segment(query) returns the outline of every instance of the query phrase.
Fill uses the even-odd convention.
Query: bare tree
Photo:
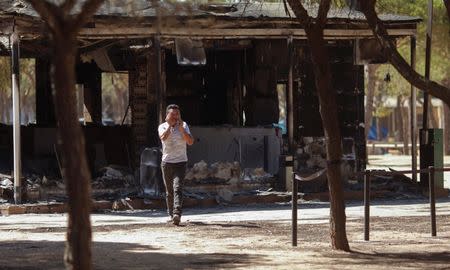
[[[450,105],[450,89],[424,77],[415,71],[398,52],[394,43],[389,37],[387,30],[383,23],[379,18],[375,9],[376,0],[359,0],[362,12],[364,13],[368,23],[373,32],[375,37],[381,45],[386,56],[388,57],[389,61],[396,69],[409,83],[433,96],[442,100],[448,105]],[[448,9],[448,1],[446,1],[447,7]]]
[[[342,139],[339,125],[338,110],[336,100],[337,92],[332,86],[332,77],[328,51],[326,47],[326,42],[324,38],[324,30],[327,20],[327,15],[331,4],[331,0],[321,0],[319,5],[317,18],[310,17],[307,11],[300,0],[287,0],[296,17],[301,21],[304,26],[311,55],[314,68],[315,82],[320,104],[320,111],[326,139],[327,157],[327,173],[330,196],[330,232],[332,247],[339,250],[350,251],[346,233],[346,221],[344,195],[340,167],[342,156]]]
[[[90,174],[86,160],[85,143],[83,134],[77,118],[75,85],[76,81],[75,71],[77,44],[77,34],[82,26],[95,12],[105,0],[92,0],[80,1],[82,4],[80,13],[73,15],[71,11],[78,1],[74,0],[67,0],[58,5],[42,0],[27,0],[33,7],[45,23],[50,33],[52,52],[53,75],[55,91],[55,105],[57,122],[63,160],[63,176],[66,182],[66,190],[68,194],[68,218],[67,239],[64,260],[68,269],[92,269],[91,254],[91,232],[90,215],[91,203]]]

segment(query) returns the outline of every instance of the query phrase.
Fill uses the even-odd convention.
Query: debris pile
[[[264,181],[272,178],[273,176],[270,174],[266,172],[265,172],[263,168],[247,168],[243,170],[243,172],[242,177],[244,181],[253,181],[264,182]]]
[[[404,175],[400,175],[386,176],[376,175],[376,171],[371,171],[375,174],[371,178],[370,188],[372,192],[378,192],[382,193],[384,198],[403,199],[416,199],[423,198],[422,190],[418,183],[415,182],[410,178]],[[362,182],[354,181],[350,181],[346,188],[352,190],[363,190],[364,187]],[[385,172],[384,170],[380,170],[380,172]]]
[[[297,151],[297,156],[299,163],[299,168],[324,168],[327,166],[326,159],[326,152],[325,139],[321,137],[303,137],[303,147],[299,147]]]
[[[103,168],[99,170],[92,180],[92,190],[94,199],[115,199],[123,196],[138,195],[138,187],[135,183],[135,179],[133,175],[127,168],[112,165]],[[64,201],[67,199],[66,190],[66,186],[62,178],[50,177],[45,175],[29,174],[24,173],[22,180],[22,196],[23,200],[30,202],[55,200],[58,201]],[[14,198],[14,182],[13,177],[5,174],[0,174],[0,202],[13,202]]]
[[[8,199],[13,198],[13,182],[8,178],[3,177],[1,178],[0,179],[0,198],[1,202],[6,202]]]
[[[92,182],[92,187],[95,189],[108,189],[127,188],[135,185],[135,179],[132,173],[128,169],[117,166],[111,166],[105,167],[99,170],[97,177],[94,178]]]
[[[300,175],[305,177],[313,174],[327,167],[327,159],[325,139],[324,137],[304,137],[302,146],[297,149],[296,156],[298,161],[296,170]],[[341,167],[342,181],[347,184],[350,179],[354,179],[355,169],[353,165],[355,158],[354,153],[350,153],[342,157]],[[303,192],[320,192],[327,189],[327,185],[326,183],[327,179],[326,174],[323,174],[315,180],[303,183],[301,187]]]
[[[263,168],[246,168],[242,170],[240,164],[237,162],[215,162],[209,166],[204,160],[194,164],[192,168],[188,169],[185,178],[189,184],[216,183],[238,184],[242,181],[263,181],[274,178],[272,174],[265,172]]]
[[[194,164],[192,168],[188,169],[185,178],[188,181],[193,182],[207,181],[209,180],[215,182],[226,182],[230,181],[234,183],[238,183],[240,178],[240,173],[241,169],[238,162],[215,162],[209,166],[204,160]]]

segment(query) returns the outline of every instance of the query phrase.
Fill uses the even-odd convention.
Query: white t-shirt
[[[161,141],[162,143],[162,147],[163,151],[162,156],[162,163],[174,163],[187,162],[188,159],[186,150],[187,146],[186,142],[183,138],[182,133],[178,129],[178,127],[174,127],[172,131],[168,137],[165,141]],[[160,137],[170,126],[166,121],[162,124],[158,126],[158,133]],[[186,122],[183,122],[183,127],[187,133],[191,134],[188,126]]]

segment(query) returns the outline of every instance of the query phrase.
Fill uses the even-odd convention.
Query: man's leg
[[[182,193],[183,183],[185,175],[186,169],[186,164],[184,163],[180,163],[182,164],[177,164],[175,169],[174,170],[173,187],[174,197],[173,214],[176,215],[181,216],[182,212],[183,197]]]
[[[173,183],[174,174],[174,170],[172,166],[164,165],[162,167],[162,174],[166,191],[166,202],[168,215],[172,217],[173,215],[174,195],[173,192],[174,188]]]

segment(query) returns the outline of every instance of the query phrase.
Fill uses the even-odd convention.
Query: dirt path
[[[163,223],[134,223],[133,213],[123,213],[122,220],[112,219],[95,227],[93,252],[95,269],[292,269],[421,269],[448,269],[450,265],[450,215],[438,215],[438,237],[432,239],[429,235],[429,220],[427,216],[418,217],[414,216],[400,217],[387,216],[372,218],[371,242],[362,242],[362,220],[358,218],[351,219],[348,223],[348,233],[353,253],[330,251],[327,223],[301,223],[299,227],[299,247],[293,248],[290,244],[290,224],[285,220],[263,220],[253,221],[245,220],[230,222],[216,218],[211,221],[192,218],[188,221],[184,220],[182,227],[176,227]],[[0,269],[63,269],[62,257],[64,246],[64,226],[48,226],[49,222],[40,222],[36,219],[31,227],[29,222],[24,226],[0,223]],[[136,213],[137,217],[142,217],[142,213]],[[263,207],[260,215],[265,216]]]

